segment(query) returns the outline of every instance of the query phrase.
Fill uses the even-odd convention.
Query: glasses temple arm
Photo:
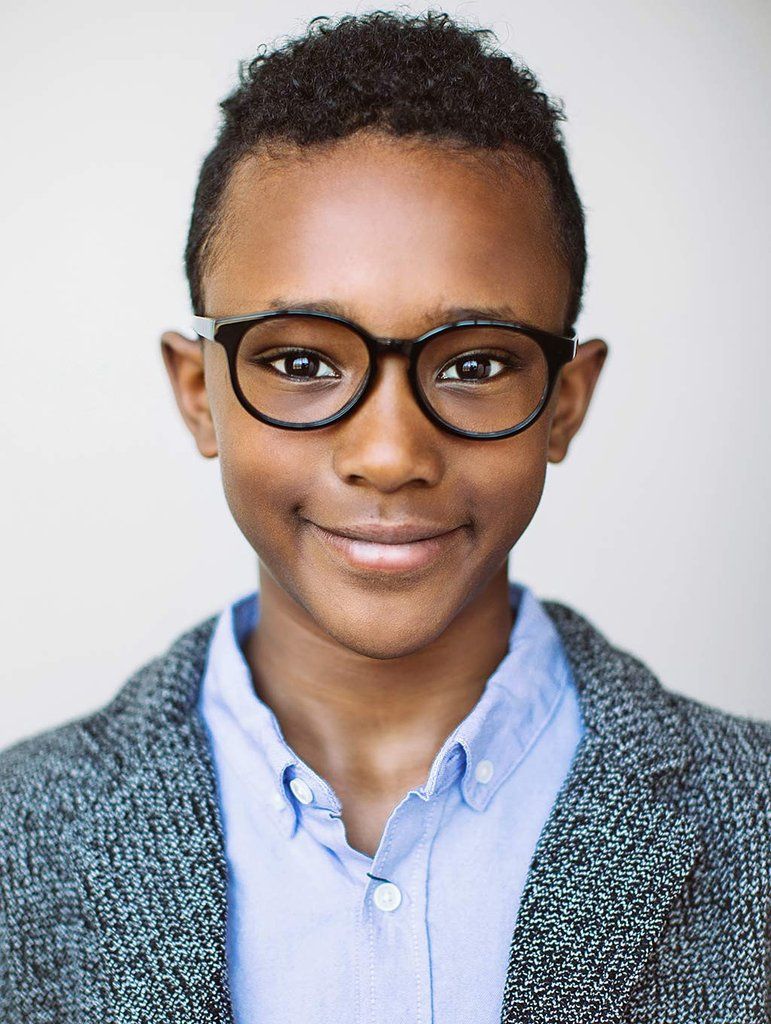
[[[192,317],[192,324],[193,328],[199,336],[209,340],[215,340],[216,324],[216,319],[207,317],[197,316]]]

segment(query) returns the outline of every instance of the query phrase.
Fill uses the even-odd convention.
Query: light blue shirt
[[[425,783],[405,795],[389,816],[374,859],[348,845],[339,801],[332,788],[285,743],[276,715],[255,693],[242,645],[259,618],[259,594],[251,593],[224,609],[213,635],[200,696],[200,711],[211,742],[223,821],[228,869],[228,966],[236,1024],[499,1024],[509,950],[520,899],[535,845],[570,765],[583,730],[576,690],[559,636],[545,609],[527,586],[511,582],[510,599],[517,612],[506,655],[489,678],[478,702],[438,750]]]

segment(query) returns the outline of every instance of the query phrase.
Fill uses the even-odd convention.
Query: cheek
[[[291,562],[296,525],[295,516],[297,510],[307,505],[308,495],[313,493],[317,477],[315,449],[305,438],[261,423],[239,409],[228,420],[220,436],[219,458],[224,494],[236,524],[258,556],[272,569],[279,563]]]
[[[496,553],[505,556],[506,551],[515,545],[527,528],[537,510],[545,484],[546,464],[543,440],[537,435],[527,436],[538,428],[536,423],[528,432],[502,442],[507,448],[484,460],[483,477],[477,480],[476,492],[479,501],[484,504],[484,514],[479,517],[491,540],[495,538]],[[491,447],[499,442],[490,442]]]
[[[301,485],[309,486],[312,476],[306,469],[302,455],[296,451],[296,439],[288,432],[276,429],[258,421],[243,409],[231,389],[226,361],[217,350],[212,356],[206,370],[206,388],[216,436],[222,483],[227,503],[237,525],[258,556],[268,561],[281,544],[282,531],[287,529],[287,511],[301,503]]]

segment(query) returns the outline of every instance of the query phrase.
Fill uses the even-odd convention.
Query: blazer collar
[[[503,1000],[502,1024],[581,1024],[586,1021],[621,1022],[626,999],[642,973],[699,851],[696,829],[664,799],[665,780],[688,764],[680,711],[649,670],[633,656],[613,647],[587,619],[563,604],[543,602],[561,636],[573,672],[586,729],[570,771],[539,840],[527,878],[511,946]],[[145,864],[148,806],[152,815],[153,849],[161,853],[143,879],[143,905],[120,903],[120,927],[108,939],[123,974],[113,974],[113,988],[140,997],[158,1019],[174,1019],[177,1024],[233,1024],[226,968],[226,870],[223,835],[209,746],[196,706],[216,616],[180,636],[166,652],[128,681],[105,710],[113,737],[121,733],[121,785],[127,792],[113,837],[111,864]],[[147,925],[148,906],[159,908],[170,925],[155,941],[152,962],[135,954]],[[118,899],[120,886],[106,865],[103,874],[87,879],[98,902],[101,894],[93,879],[100,876],[106,913]],[[175,986],[156,964],[178,963],[180,950],[185,951],[185,977]]]

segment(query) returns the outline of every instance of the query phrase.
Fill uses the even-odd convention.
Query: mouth
[[[328,550],[355,568],[371,570],[387,573],[399,573],[412,572],[429,566],[447,552],[458,539],[466,525],[448,529],[414,524],[371,524],[360,526],[345,526],[345,532],[322,527],[310,520],[306,520],[312,531]]]

